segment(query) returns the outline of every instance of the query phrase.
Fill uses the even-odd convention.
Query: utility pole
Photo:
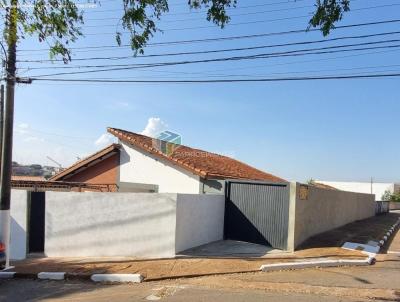
[[[9,260],[10,244],[10,208],[11,186],[12,162],[13,127],[14,111],[14,95],[16,79],[16,54],[17,32],[17,13],[18,0],[11,0],[11,6],[8,11],[6,23],[7,29],[7,46],[8,46],[6,62],[6,97],[4,121],[3,138],[2,150],[1,167],[0,210],[1,231],[2,231],[0,240],[6,245],[6,263],[5,267],[6,269],[10,267]]]
[[[373,194],[373,177],[371,177],[370,182],[370,186],[371,194]]]
[[[4,86],[5,85],[1,84],[0,89],[0,160],[2,159],[2,155],[3,137],[4,119]],[[1,172],[0,173],[0,179],[1,177]],[[1,171],[1,167],[0,170]]]

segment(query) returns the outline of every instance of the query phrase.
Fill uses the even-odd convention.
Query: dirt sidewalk
[[[334,259],[340,258],[353,259],[364,259],[365,255],[357,251],[350,251],[337,248],[315,248],[292,254],[276,254],[272,257],[262,258],[248,258],[244,259],[232,258],[187,258],[165,259],[151,259],[147,260],[141,259],[117,258],[45,258],[29,259],[15,263],[15,271],[19,273],[28,274],[33,274],[44,271],[49,272],[61,271],[81,275],[89,275],[97,273],[139,273],[143,275],[146,280],[155,280],[165,278],[187,277],[192,276],[220,274],[242,272],[251,272],[258,271],[261,265],[282,262],[310,260],[315,258]]]
[[[366,243],[371,240],[379,240],[400,216],[397,212],[355,222],[334,230],[313,237],[303,244],[300,249],[294,253],[274,253],[263,257],[241,258],[225,256],[221,257],[181,257],[173,259],[155,259],[149,260],[145,259],[123,258],[32,258],[22,261],[14,262],[16,272],[26,274],[36,274],[43,271],[50,272],[59,271],[83,277],[98,273],[141,273],[147,281],[160,279],[233,273],[258,271],[261,265],[282,262],[305,261],[317,258],[321,259],[364,259],[365,255],[358,251],[345,250],[340,248],[344,242],[349,241],[361,243]]]

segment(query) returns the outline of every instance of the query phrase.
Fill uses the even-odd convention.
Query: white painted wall
[[[27,191],[21,190],[11,190],[11,201],[10,205],[11,215],[10,243],[10,259],[14,260],[18,260],[25,259],[27,252]],[[0,222],[0,229],[2,224]],[[1,235],[1,229],[0,232]]]
[[[176,240],[175,244],[177,253],[178,253],[187,249],[215,241],[222,240],[223,237],[225,202],[224,195],[200,195],[178,194],[177,204],[176,229]]]
[[[174,257],[177,252],[210,242],[222,239],[223,233],[224,205],[224,197],[219,195],[180,194],[162,193],[110,193],[88,192],[46,192],[45,241],[45,254],[50,257],[121,256],[128,256],[144,258],[153,258]]]
[[[317,180],[315,181],[324,184],[329,185],[340,190],[352,192],[371,194],[371,182],[348,182],[326,181]],[[395,191],[395,186],[398,190],[399,185],[392,183],[372,183],[372,194],[375,194],[375,200],[380,201],[383,194],[388,190],[392,193]]]
[[[120,142],[122,146],[120,153],[120,181],[132,183],[154,184],[159,186],[159,193],[180,193],[199,194],[200,186],[200,180],[198,176],[190,173],[179,167],[169,162],[157,158],[148,153],[145,153],[129,145]]]
[[[10,249],[11,247],[10,258],[16,260],[25,259],[27,254],[27,225],[28,217],[27,196],[28,192],[24,190],[11,190],[11,220]]]
[[[134,256],[146,258],[173,257],[175,252],[176,194],[127,193],[69,192],[46,192],[45,254],[50,257],[116,256]]]

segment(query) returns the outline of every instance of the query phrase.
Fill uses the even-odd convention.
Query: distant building
[[[394,183],[362,182],[346,182],[332,181],[316,180],[316,182],[333,187],[340,190],[354,192],[364,193],[371,194],[375,194],[375,199],[381,202],[383,194],[387,191],[391,193],[396,193],[400,192],[400,183]]]
[[[56,174],[60,172],[60,168],[48,166],[42,166],[38,164],[23,165],[18,163],[18,162],[13,161],[12,164],[12,175],[17,176],[35,176],[47,179]]]

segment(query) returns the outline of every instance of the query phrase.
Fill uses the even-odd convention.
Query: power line
[[[396,67],[400,67],[400,64],[395,64],[391,65],[368,66],[360,67],[325,69],[317,69],[296,71],[273,72],[258,74],[216,74],[204,72],[178,72],[180,71],[172,72],[165,72],[165,75],[162,71],[144,70],[153,73],[163,73],[161,75],[157,74],[155,78],[171,78],[171,74],[173,74],[175,79],[177,78],[182,78],[186,79],[191,78],[201,78],[208,77],[206,78],[246,77],[252,78],[257,77],[267,77],[273,75],[284,75],[305,74],[309,74],[338,71],[359,71],[358,74],[365,74],[373,72],[396,72],[400,69],[392,69]],[[123,79],[144,79],[148,77],[154,78],[153,74],[148,76],[142,74],[140,75],[124,77],[100,78],[94,78],[97,79],[110,79],[114,80]],[[201,76],[191,76],[194,74],[198,74]],[[353,73],[345,73],[348,74],[355,74]],[[367,70],[365,71],[360,71],[358,70]]]
[[[273,22],[287,20],[291,20],[305,18],[314,15],[311,13],[305,15],[280,18],[265,20],[260,20],[243,22],[233,23],[228,23],[227,26],[236,26],[254,24]],[[215,25],[209,25],[207,26],[182,27],[161,29],[162,32],[174,31],[193,30],[198,29],[215,28]],[[400,3],[395,3],[397,4],[393,4],[374,6],[364,8],[354,9],[351,12],[373,9],[398,6],[400,5]],[[115,32],[111,33],[86,33],[85,35],[89,35],[93,36],[94,35],[104,35],[115,34]],[[125,33],[128,34],[131,32],[127,31],[125,31],[121,33]]]
[[[199,60],[168,62],[156,62],[158,63],[124,65],[122,64],[89,66],[85,68],[93,68],[114,67],[112,68],[99,69],[82,71],[64,72],[40,75],[36,75],[36,77],[42,77],[64,75],[91,73],[111,71],[117,71],[144,68],[154,67],[171,66],[214,62],[237,61],[246,60],[261,59],[285,57],[311,55],[328,54],[340,52],[358,51],[387,48],[396,48],[400,47],[400,44],[395,45],[391,45],[368,47],[355,48],[351,49],[329,50],[331,49],[367,45],[371,45],[381,43],[390,43],[400,41],[398,38],[397,40],[393,40],[362,43],[318,48],[311,49],[295,50],[283,52],[264,53],[253,55],[229,57]]]
[[[319,59],[306,60],[296,61],[292,61],[283,63],[279,63],[264,65],[260,65],[244,67],[227,68],[214,70],[211,70],[211,72],[223,72],[235,70],[255,69],[260,68],[279,66],[299,64],[308,63],[312,63],[331,60],[344,59],[369,55],[398,52],[400,49],[390,49],[392,50],[378,51],[374,51],[366,52],[359,54],[348,55],[331,57]],[[192,72],[175,71],[155,70],[151,70],[145,69],[140,71],[143,72],[143,71],[148,72],[166,73],[171,74],[200,74],[208,76],[210,74],[206,72],[198,72],[190,71]],[[225,74],[218,74],[221,76],[230,76]],[[396,64],[391,66],[397,66]],[[369,68],[374,68],[373,66]],[[381,66],[384,67],[386,66]]]
[[[109,83],[140,83],[169,84],[212,83],[226,83],[249,82],[271,82],[294,81],[326,80],[362,79],[377,78],[387,78],[400,77],[400,73],[392,73],[390,74],[381,74],[359,75],[347,75],[322,76],[300,77],[270,78],[241,79],[217,79],[209,80],[205,79],[203,80],[123,80],[101,79],[65,79],[55,78],[51,79],[36,78],[32,78],[33,81],[40,81],[63,82],[76,82]]]
[[[177,45],[181,44],[204,43],[217,42],[247,39],[266,37],[287,35],[303,33],[310,32],[320,31],[320,29],[298,29],[295,30],[276,32],[265,33],[249,35],[232,36],[215,38],[196,39],[188,40],[183,40],[171,41],[152,43],[147,44],[147,46],[154,46]],[[362,23],[352,24],[348,25],[336,26],[335,29],[341,29],[354,28],[368,26],[381,25],[386,24],[399,23],[400,19],[389,19],[391,20],[378,21]],[[71,50],[80,49],[99,49],[107,47],[113,48],[116,47],[132,47],[129,45],[124,45],[120,46],[116,45],[111,45],[109,46],[100,46],[74,47],[70,48]],[[37,51],[50,50],[47,48],[45,49],[36,50],[28,49],[22,49],[18,52],[27,51]]]
[[[263,65],[249,66],[245,67],[225,68],[221,69],[211,70],[211,72],[222,72],[240,70],[252,69],[253,70],[259,68],[281,66],[299,64],[308,63],[312,63],[326,61],[341,59],[345,59],[354,57],[358,57],[368,55],[380,54],[385,53],[389,53],[398,52],[400,49],[392,49],[390,50],[365,52],[360,54],[356,54],[337,56],[325,58],[317,59],[306,60],[296,61],[292,61],[288,62]],[[163,71],[157,70],[157,72],[172,72],[170,71]],[[192,73],[201,74],[200,72],[190,72],[192,75]],[[145,71],[147,70],[143,70],[141,71]]]
[[[282,4],[289,4],[304,1],[306,0],[296,0],[294,1],[281,1],[269,3],[254,5],[241,6],[235,7],[227,8],[227,10],[233,10],[231,9],[237,10],[250,8],[259,7],[272,6]],[[204,13],[206,11],[199,10],[195,10],[195,11],[179,13],[169,13],[167,14],[173,16],[178,15],[183,15],[200,13]],[[106,12],[107,13],[120,11],[118,12],[123,12],[123,10],[121,9],[107,9],[109,10],[90,11],[90,13],[102,13]],[[186,5],[188,4],[183,4]]]
[[[235,17],[251,15],[280,12],[283,11],[299,10],[307,8],[313,8],[313,6],[308,5],[306,6],[293,7],[287,8],[283,8],[271,10],[260,11],[243,13],[233,14],[228,15],[231,17]],[[395,3],[393,4],[387,4],[356,9],[350,10],[350,12],[382,8],[390,7],[399,6],[400,4]],[[185,18],[187,19],[169,20],[162,20],[161,23],[172,23],[192,21],[200,21],[204,19],[198,18]],[[84,21],[93,21],[114,20],[121,20],[121,18],[115,17],[110,17],[106,18],[88,18]],[[85,28],[114,27],[117,25],[115,24],[106,24],[102,25],[84,25]],[[281,19],[263,20],[256,21],[252,21],[258,23],[276,21],[282,20],[286,20],[286,17]],[[299,18],[308,16],[313,14],[309,14],[304,16],[297,16],[289,17],[290,19],[295,18]],[[230,23],[227,25],[237,25],[248,24],[250,23],[245,23]],[[198,28],[206,28],[204,27],[192,27],[189,29]],[[215,26],[207,26],[208,29]],[[164,29],[167,31],[172,29]]]
[[[233,14],[229,14],[230,17],[243,16],[251,15],[268,13],[285,11],[296,10],[307,8],[312,8],[313,6],[308,5],[306,6],[292,7],[288,8],[284,8],[269,10],[260,11],[243,13]],[[196,18],[185,18],[187,19],[169,20],[164,20],[161,22],[168,23],[182,22],[191,21],[195,21],[202,20],[204,19]],[[105,18],[86,18],[85,21],[94,21],[113,20],[121,20],[121,18],[115,17],[109,17]],[[115,24],[113,25],[102,25],[103,27],[106,26],[115,26]],[[96,25],[92,26],[84,26],[87,27],[95,27]]]
[[[237,26],[253,24],[265,23],[281,21],[299,19],[309,17],[313,14],[307,14],[305,15],[279,18],[264,20],[251,21],[234,23],[230,23],[226,26]],[[213,25],[207,25],[209,26],[204,26],[184,27],[170,28],[164,29],[160,29],[161,32],[179,31],[190,30],[205,29],[210,28],[214,28],[217,26]],[[113,32],[105,32],[101,33],[95,32],[97,33],[85,33],[85,36],[109,35],[114,35],[117,33]],[[131,32],[127,31],[123,31],[122,34],[128,34]]]
[[[383,36],[391,35],[400,34],[400,31],[396,31],[394,32],[387,32],[364,35],[351,36],[347,36],[327,39],[323,39],[311,41],[305,41],[289,43],[255,46],[250,47],[234,48],[200,51],[184,52],[143,55],[135,57],[131,55],[131,56],[100,57],[77,58],[73,59],[75,61],[100,60],[117,60],[137,58],[160,57],[176,56],[187,55],[196,55],[203,54],[220,53],[236,51],[252,50],[270,48],[291,46],[306,45],[316,44],[342,40],[353,39],[360,39]],[[42,63],[43,62],[64,62],[61,60],[55,60],[48,59],[44,60],[18,60],[18,62]],[[73,66],[59,66],[57,67],[48,67],[51,68],[76,68]],[[42,69],[47,67],[37,67],[32,69]]]

